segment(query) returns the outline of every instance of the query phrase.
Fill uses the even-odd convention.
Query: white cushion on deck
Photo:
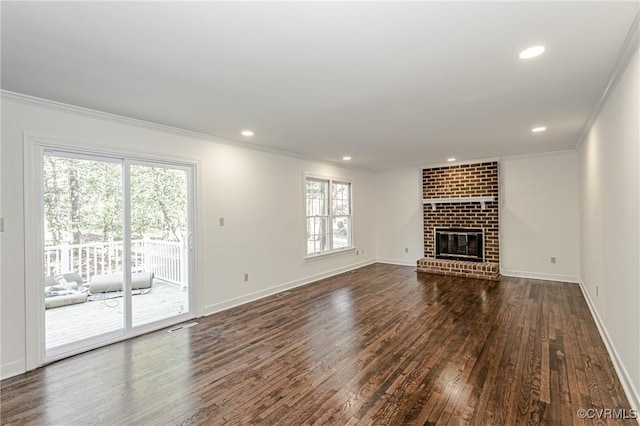
[[[114,273],[116,274],[96,275],[91,278],[89,285],[89,291],[92,293],[96,293],[116,291],[122,291],[123,277],[122,273]],[[154,275],[153,272],[144,272],[140,273],[133,273],[131,281],[132,289],[150,288],[151,287]]]

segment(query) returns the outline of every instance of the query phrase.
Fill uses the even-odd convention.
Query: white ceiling
[[[340,163],[343,155],[352,155],[352,166],[380,170],[444,162],[448,156],[466,160],[573,149],[590,112],[595,108],[609,80],[620,49],[638,10],[637,2],[270,2],[2,2],[2,89],[245,142],[239,131],[248,128],[256,132],[250,143]],[[544,56],[525,62],[516,58],[520,50],[535,43],[549,46]],[[544,134],[531,134],[530,128],[543,124],[549,128]]]

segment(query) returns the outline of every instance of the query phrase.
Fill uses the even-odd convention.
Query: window
[[[352,247],[351,218],[351,184],[347,182],[342,182],[312,177],[306,177],[306,196],[307,238],[307,255],[324,253]]]

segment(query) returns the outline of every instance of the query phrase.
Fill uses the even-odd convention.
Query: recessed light
[[[351,159],[351,157],[349,156],[343,156],[342,160],[343,159],[345,161],[350,161]]]
[[[253,136],[254,134],[254,132],[250,130],[244,130],[240,133],[244,136]]]
[[[451,157],[453,158],[448,158],[447,160],[448,162],[452,162],[456,160],[456,158],[455,158]]]
[[[530,59],[538,56],[542,54],[546,49],[546,47],[541,45],[537,45],[528,48],[521,51],[519,55],[518,55],[520,59]]]
[[[535,133],[542,132],[546,130],[546,127],[544,126],[541,126],[533,128],[530,130]]]

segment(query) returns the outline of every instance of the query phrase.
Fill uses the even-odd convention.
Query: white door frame
[[[203,315],[204,308],[203,293],[203,282],[197,269],[198,248],[197,207],[197,181],[199,161],[188,158],[165,157],[157,154],[149,155],[117,149],[65,139],[58,139],[24,132],[23,137],[24,169],[24,225],[25,247],[25,366],[27,372],[52,361],[172,325],[178,322]],[[123,163],[123,185],[127,185],[129,180],[128,164],[150,164],[170,166],[187,171],[188,181],[188,211],[190,235],[189,242],[189,302],[190,308],[188,313],[157,322],[131,328],[131,311],[125,312],[125,329],[104,334],[95,339],[87,339],[82,346],[75,346],[72,351],[62,347],[57,351],[46,353],[45,343],[43,281],[44,260],[42,254],[44,243],[43,216],[44,218],[42,160],[46,151],[59,151],[64,154],[98,160],[112,159]],[[125,253],[125,290],[129,289],[130,258]],[[125,228],[130,227],[130,212],[129,197],[125,197]],[[131,292],[126,290],[127,305],[131,307]],[[125,229],[125,238],[129,238],[130,229]]]

